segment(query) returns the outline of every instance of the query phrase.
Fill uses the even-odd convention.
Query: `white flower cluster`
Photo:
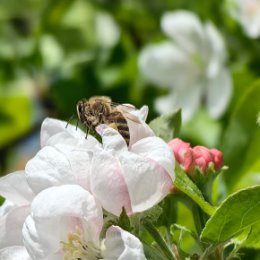
[[[85,140],[85,133],[70,125],[65,129],[66,122],[48,118],[43,121],[41,132],[41,150],[28,162],[24,171],[12,173],[0,179],[0,194],[6,199],[0,210],[0,260],[95,260],[99,259],[114,260],[145,260],[142,244],[139,239],[132,234],[115,225],[109,227],[104,238],[100,236],[104,224],[103,210],[118,217],[124,208],[129,216],[146,210],[158,203],[171,191],[174,177],[174,161],[172,152],[166,143],[161,139],[155,136],[153,132],[145,122],[148,110],[146,106],[134,113],[140,119],[140,124],[128,121],[130,133],[130,144],[128,148],[125,141],[117,131],[104,125],[100,125],[97,129],[102,138],[102,144],[90,135]]]
[[[150,82],[169,89],[170,95],[157,99],[156,106],[158,112],[164,113],[177,108],[182,108],[182,117],[184,121],[190,120],[199,106],[201,102],[205,100],[207,109],[211,117],[216,118],[220,117],[226,108],[232,92],[232,85],[230,73],[225,64],[227,57],[224,42],[221,36],[213,24],[209,22],[203,24],[194,13],[186,11],[167,12],[162,16],[161,25],[162,30],[171,40],[156,44],[150,45],[144,48],[139,57],[139,68],[143,76]]]

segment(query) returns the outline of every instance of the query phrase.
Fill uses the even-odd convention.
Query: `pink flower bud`
[[[221,169],[224,163],[223,157],[223,153],[220,151],[216,149],[210,149],[210,153],[212,154],[213,158],[213,160],[215,168],[217,171]]]
[[[184,142],[180,139],[179,138],[175,138],[168,143],[169,146],[173,152],[174,156],[176,160],[182,167],[186,172],[191,172],[194,168],[192,149],[189,143]]]
[[[197,146],[193,148],[193,155],[195,162],[195,166],[196,166],[204,173],[206,173],[210,164],[210,163],[214,163],[214,158],[210,151],[210,150],[205,147],[201,146]]]

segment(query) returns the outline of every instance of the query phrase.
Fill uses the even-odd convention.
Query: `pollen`
[[[64,256],[63,260],[100,260],[104,258],[101,255],[100,249],[95,246],[92,242],[86,241],[84,239],[79,229],[78,229],[74,232],[68,233],[68,237],[67,242],[61,241],[62,251],[64,255]]]

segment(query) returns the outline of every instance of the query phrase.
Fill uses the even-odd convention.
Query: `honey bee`
[[[126,118],[130,118],[131,121],[135,119],[131,119],[132,115],[128,117],[126,112],[119,108],[119,104],[114,103],[109,97],[105,96],[93,96],[89,100],[85,99],[78,101],[77,106],[77,113],[79,121],[86,126],[86,138],[90,130],[91,131],[95,131],[95,127],[101,124],[105,124],[113,128],[119,132],[127,143],[127,146],[129,146],[130,136],[129,129]],[[130,108],[135,109],[134,106]],[[134,121],[138,122],[138,120]]]

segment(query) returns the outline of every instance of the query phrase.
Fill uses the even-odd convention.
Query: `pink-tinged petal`
[[[83,230],[84,239],[87,241],[91,241],[94,243],[98,243],[101,229],[102,229],[103,221],[102,209],[91,194],[78,185],[64,185],[62,186],[49,188],[44,190],[36,196],[32,204],[32,213],[26,220],[23,228],[24,244],[33,259],[42,260],[47,258],[48,259],[59,260],[58,256],[60,255],[61,247],[61,241],[67,241],[67,237],[70,232],[74,232],[78,229]]]
[[[67,128],[66,129],[67,122],[55,119],[50,118],[46,118],[43,122],[42,124],[41,131],[41,145],[42,147],[46,146],[47,143],[49,139],[50,138],[56,134],[64,131],[70,134],[74,137],[76,138],[83,139],[85,138],[85,133],[79,129],[78,128],[76,132],[75,126],[69,124]]]
[[[208,83],[206,101],[207,108],[210,115],[214,118],[218,118],[223,114],[227,107],[229,102],[232,95],[233,86],[231,77],[230,73],[227,69],[223,68],[217,76],[209,80]]]
[[[0,260],[31,260],[31,259],[29,255],[24,246],[10,246],[12,247],[7,247],[0,250]]]
[[[102,139],[103,149],[109,151],[114,151],[114,150],[119,152],[122,151],[127,150],[127,145],[124,139],[120,133],[116,130],[103,124],[96,127],[96,131],[101,135]]]
[[[23,224],[30,211],[30,205],[26,205],[28,206],[13,207],[6,215],[0,217],[0,248],[17,245],[23,245],[22,232],[22,230]]]
[[[144,260],[146,259],[144,254],[143,247],[143,246],[139,239],[130,233],[124,230],[117,226],[111,226],[108,230],[106,234],[105,243],[105,249],[103,253],[104,259],[105,260]]]
[[[34,195],[26,180],[24,171],[18,171],[13,173],[12,173],[0,178],[0,195],[17,205],[27,205],[31,201],[34,196]]]
[[[198,17],[191,12],[182,10],[180,11],[170,12],[166,12],[163,16],[161,20],[161,27],[165,34],[172,38],[177,45],[186,52],[190,53],[199,52],[203,50],[204,44],[204,34],[203,27]]]
[[[220,170],[224,164],[223,153],[220,151],[216,149],[210,149],[210,153],[212,154],[215,168],[216,170]]]
[[[122,153],[117,156],[120,162],[122,174],[126,183],[131,202],[132,209],[133,213],[140,212],[144,211],[152,207],[158,203],[171,191],[172,187],[172,179],[168,172],[158,163],[152,159],[141,156],[137,154],[126,152],[128,153]]]
[[[171,150],[167,144],[160,138],[156,137],[148,137],[139,141],[132,146],[131,151],[132,152],[144,157],[152,160],[159,165],[164,168],[171,178],[174,180],[174,159],[173,154]]]
[[[127,185],[123,176],[120,161],[115,157],[107,151],[103,151],[93,158],[92,166],[91,179],[91,191],[94,196],[99,200],[103,208],[117,216],[121,213],[123,206],[130,215],[132,212],[131,204],[128,191],[127,189]]]

